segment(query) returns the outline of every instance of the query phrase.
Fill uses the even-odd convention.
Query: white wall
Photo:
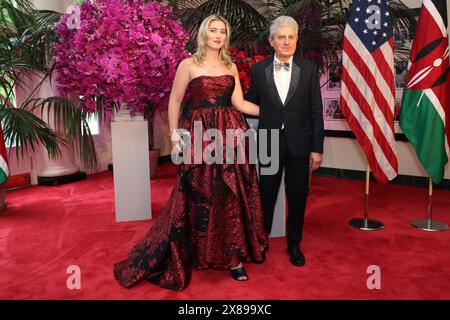
[[[75,2],[71,0],[34,0],[32,1],[36,8],[43,10],[45,9],[47,10],[51,10],[63,13],[64,11],[65,13],[66,8]]]
[[[324,159],[321,167],[348,169],[364,171],[366,170],[366,162],[365,157],[355,139],[344,138],[326,137],[324,145]],[[409,143],[400,141],[397,141],[396,145],[400,175],[423,176],[428,176],[420,164],[416,154]],[[450,167],[448,164],[445,168],[444,178],[450,179]]]
[[[325,137],[324,158],[323,167],[349,169],[360,170],[365,171],[365,158],[361,151],[355,139],[343,138]],[[426,175],[409,143],[398,141],[396,146],[398,155],[399,165],[399,174],[419,176],[426,176]],[[107,121],[100,125],[100,134],[94,137],[99,162],[98,167],[93,171],[99,171],[106,170],[108,164],[112,162],[110,123],[111,122]],[[170,153],[170,142],[167,136],[167,113],[163,112],[156,117],[155,126],[155,146],[160,147],[162,156]],[[15,174],[32,171],[32,175],[35,175],[36,169],[40,167],[40,158],[33,155],[26,155],[24,159],[17,160],[14,155],[9,159],[11,174]],[[73,2],[69,0],[42,0],[38,1],[33,1],[38,8],[43,9],[49,9],[62,12]],[[422,0],[405,0],[403,2],[413,8],[420,7]],[[446,165],[445,178],[450,179],[450,166]],[[323,98],[331,97],[329,92],[323,90]],[[450,9],[450,0],[447,0],[448,8]],[[33,163],[33,170],[31,170],[31,160]],[[450,10],[448,11],[450,22]]]

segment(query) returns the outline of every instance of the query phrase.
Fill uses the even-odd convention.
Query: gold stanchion
[[[368,205],[369,191],[370,171],[370,167],[368,161],[366,161],[366,177],[365,186],[364,209],[364,218],[354,218],[349,221],[349,226],[365,231],[371,231],[380,230],[384,228],[383,223],[377,220],[372,219],[368,218]]]
[[[433,187],[432,180],[433,179],[429,178],[429,197],[427,209],[428,213],[428,215],[427,219],[417,219],[410,222],[410,225],[418,229],[420,229],[426,231],[447,231],[448,229],[448,225],[442,222],[436,220],[432,220],[432,201]]]

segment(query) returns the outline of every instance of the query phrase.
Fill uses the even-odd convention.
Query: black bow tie
[[[277,71],[281,70],[281,68],[284,68],[285,71],[289,71],[290,69],[290,63],[288,62],[279,62],[275,61],[274,63],[275,67],[276,72]]]

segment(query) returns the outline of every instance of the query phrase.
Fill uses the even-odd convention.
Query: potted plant
[[[87,112],[101,111],[111,118],[125,102],[132,116],[138,113],[145,115],[149,125],[149,151],[153,146],[153,116],[156,108],[167,108],[168,99],[178,63],[189,55],[185,49],[189,36],[182,26],[172,19],[172,10],[158,2],[149,2],[142,0],[95,0],[83,2],[74,13],[65,14],[56,28],[59,40],[55,46],[56,58],[55,69],[59,71],[57,81],[58,87],[64,96],[74,95],[82,97],[80,101],[81,108]]]
[[[2,10],[0,10],[0,118],[2,123],[4,139],[10,144],[15,145],[16,157],[24,156],[25,152],[34,151],[37,145],[42,144],[48,152],[50,157],[57,157],[60,153],[60,147],[72,141],[76,141],[84,164],[88,166],[95,164],[95,153],[93,153],[93,143],[84,116],[79,107],[59,97],[39,98],[30,98],[50,76],[52,72],[52,45],[54,38],[53,26],[59,19],[61,15],[55,12],[46,10],[36,10],[30,0],[1,0]],[[29,95],[18,105],[14,105],[15,95],[15,85],[24,85],[29,77],[40,77],[39,83],[30,89]],[[52,113],[57,126],[65,129],[60,132],[52,130],[42,118],[44,116],[48,117]],[[84,136],[80,132],[84,130]]]
[[[14,106],[15,85],[23,83],[25,78],[38,71],[45,77],[49,71],[48,53],[49,41],[49,20],[58,19],[53,13],[34,10],[30,1],[26,0],[13,1],[7,0],[2,2],[2,10],[0,10],[0,116],[2,123],[5,140],[17,146],[16,151],[21,154],[29,148],[33,149],[36,145],[36,138],[41,141],[44,146],[52,156],[58,153],[58,147],[61,140],[59,136],[47,126],[45,122],[35,115],[25,103],[19,106]]]

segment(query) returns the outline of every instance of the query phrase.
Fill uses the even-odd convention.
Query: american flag
[[[398,170],[398,164],[395,149],[394,119],[395,97],[395,80],[393,46],[393,30],[391,18],[386,0],[354,0],[350,12],[348,22],[345,29],[343,43],[341,97],[341,109],[367,158],[369,164],[374,176],[378,182],[386,183],[396,177]]]

